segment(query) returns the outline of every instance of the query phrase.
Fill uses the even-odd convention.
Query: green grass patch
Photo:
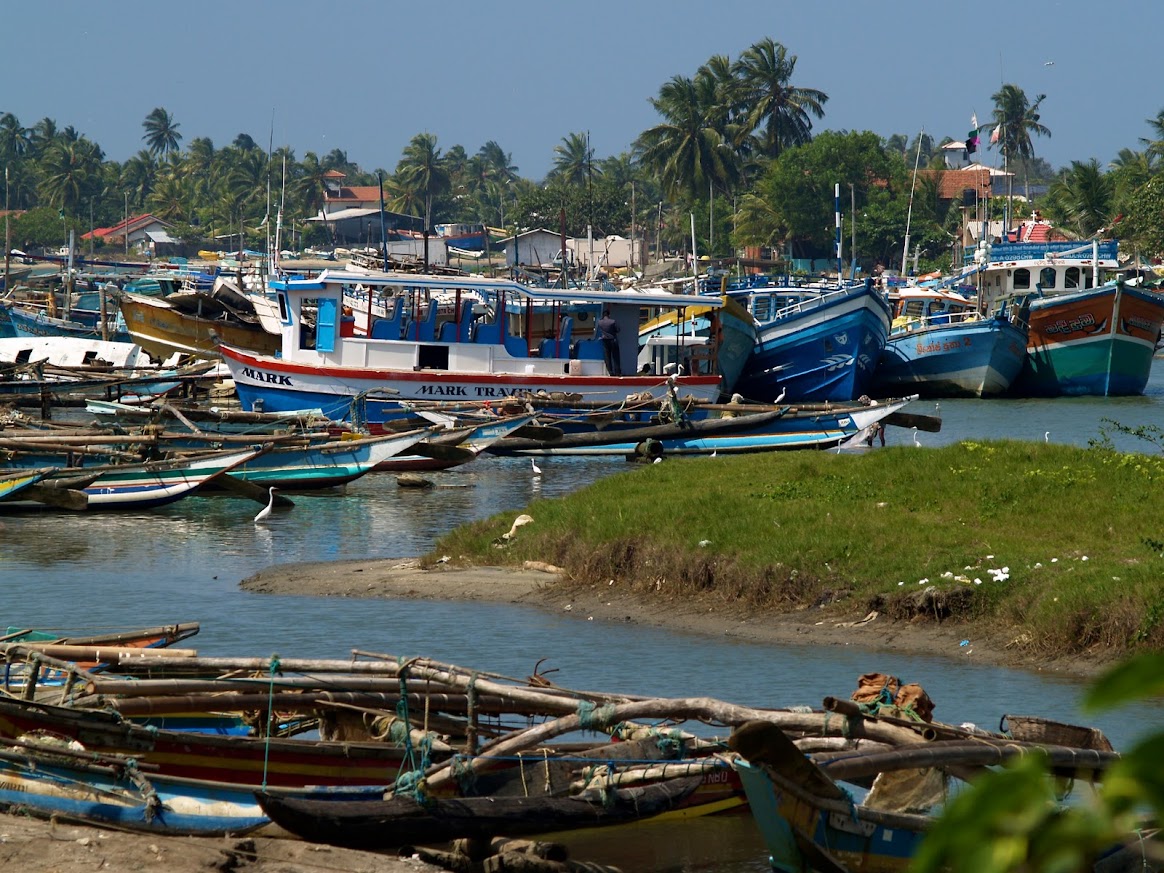
[[[576,584],[609,583],[653,597],[694,598],[751,609],[783,610],[838,602],[851,610],[874,608],[897,618],[985,620],[1020,628],[1029,649],[1049,655],[1164,647],[1164,532],[1156,510],[1164,477],[1163,458],[1041,443],[964,442],[937,449],[893,447],[858,455],[804,452],[668,460],[615,474],[565,498],[535,501],[523,510],[535,519],[510,541],[502,539],[518,513],[508,513],[452,531],[433,550],[462,562],[516,564],[532,559],[560,565]]]

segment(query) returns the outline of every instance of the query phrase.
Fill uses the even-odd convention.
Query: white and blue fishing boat
[[[993,315],[982,316],[973,298],[944,288],[912,286],[891,293],[894,315],[890,333],[876,369],[874,391],[891,395],[915,391],[923,397],[990,397],[1005,394],[1022,369],[1026,355],[1028,309],[1022,305],[1010,307],[1001,304]]]
[[[669,421],[642,422],[610,420],[603,427],[563,433],[552,439],[507,438],[494,443],[487,451],[497,454],[611,456],[650,458],[679,455],[735,454],[797,449],[822,449],[838,447],[880,422],[886,422],[915,398],[915,396],[890,400],[811,405],[753,405],[725,404],[705,405],[689,418],[681,411]],[[543,422],[554,423],[559,419],[547,417]]]
[[[168,504],[190,494],[220,474],[225,473],[253,458],[266,449],[261,446],[249,446],[243,449],[211,452],[174,459],[82,467],[62,465],[60,469],[46,480],[50,484],[56,478],[69,479],[82,476],[86,481],[75,489],[87,496],[87,509],[145,509]],[[0,470],[44,466],[46,457],[59,459],[59,455],[11,452],[12,457],[0,465]],[[4,509],[37,507],[42,509],[45,504],[22,500],[18,497],[0,504]],[[67,457],[72,453],[65,450],[65,461],[78,459]]]
[[[772,402],[778,398],[793,401],[851,401],[870,392],[877,364],[889,333],[890,309],[886,295],[869,279],[864,282],[830,287],[757,287],[729,294],[747,308],[756,323],[757,339],[756,347],[735,388],[750,400]]]
[[[278,354],[261,354],[224,343],[219,348],[233,378],[244,409],[270,411],[319,408],[328,418],[350,420],[354,405],[362,402],[368,423],[375,424],[395,415],[404,400],[501,401],[516,395],[558,396],[566,407],[574,399],[616,402],[630,395],[665,396],[668,373],[638,372],[638,329],[642,310],[692,307],[692,297],[661,292],[536,288],[507,280],[476,277],[405,274],[368,274],[326,271],[314,279],[291,278],[272,281],[281,329],[281,346]],[[394,288],[392,315],[372,322],[366,336],[358,336],[343,319],[344,290],[358,284],[370,290]],[[581,306],[608,308],[620,327],[617,352],[625,377],[608,373],[600,340],[576,330],[570,312]],[[715,400],[722,391],[722,378],[709,360],[706,369],[677,376],[679,389],[697,400]],[[440,324],[437,293],[454,295],[454,317]],[[723,302],[715,298],[698,301],[701,306],[720,309]]]
[[[247,833],[269,823],[250,787],[160,775],[140,768],[132,757],[93,754],[67,745],[13,741],[0,745],[0,807],[10,812],[167,836],[221,836]]]

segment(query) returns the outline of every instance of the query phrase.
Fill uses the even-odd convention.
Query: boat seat
[[[602,341],[597,339],[584,339],[575,343],[571,353],[571,357],[586,360],[603,360],[605,359]]]
[[[436,338],[436,323],[438,312],[438,306],[436,301],[429,301],[427,314],[422,319],[418,319],[409,324],[408,331],[408,338],[420,342],[434,342]]]
[[[470,302],[463,302],[460,321],[459,323],[450,320],[443,322],[440,326],[438,341],[446,343],[461,342],[469,342],[470,330],[474,316]]]
[[[513,336],[507,336],[503,340],[505,349],[510,356],[515,357],[529,357],[529,349],[525,337]]]
[[[558,337],[543,339],[539,345],[539,357],[548,358],[564,358],[569,356],[572,336],[572,328],[573,320],[571,316],[562,317],[559,327]]]
[[[400,300],[396,300],[393,305],[392,313],[389,317],[377,318],[372,322],[371,339],[397,340],[401,338],[403,307]]]
[[[471,333],[471,340],[476,343],[485,344],[502,344],[503,340],[502,327],[502,322],[497,318],[492,322],[485,322],[479,321],[474,324]]]

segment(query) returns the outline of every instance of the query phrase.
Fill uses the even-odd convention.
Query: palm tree
[[[326,175],[328,169],[314,152],[308,151],[298,166],[295,190],[303,205],[305,218],[314,216],[322,212],[324,202]]]
[[[1050,131],[1040,123],[1039,108],[1046,95],[1040,95],[1031,104],[1023,90],[1014,84],[1005,84],[992,96],[995,106],[993,111],[994,127],[999,133],[998,141],[1004,156],[1004,163],[1009,171],[1010,164],[1016,160],[1028,161],[1035,155],[1031,135],[1051,137]],[[1012,195],[1012,175],[1008,175],[1008,213]],[[1028,182],[1024,174],[1024,185]],[[1029,185],[1027,193],[1029,199]]]
[[[1115,192],[1113,181],[1100,167],[1098,161],[1094,158],[1087,162],[1073,161],[1070,168],[1053,183],[1048,192],[1048,211],[1055,222],[1072,230],[1082,238],[1089,238],[1102,228],[1108,227],[1110,223]]]
[[[0,115],[0,159],[7,163],[23,156],[29,148],[29,131],[21,125],[18,118],[11,112]]]
[[[1141,138],[1141,142],[1147,146],[1148,153],[1155,157],[1164,156],[1164,109],[1160,109],[1154,118],[1146,119],[1148,125],[1152,128],[1153,138]]]
[[[168,111],[161,107],[156,107],[148,114],[143,122],[145,133],[142,138],[151,152],[158,155],[165,156],[172,151],[177,151],[182,136],[177,132],[180,125],[175,121]]]
[[[40,158],[57,138],[59,134],[56,123],[53,119],[46,117],[35,123],[29,132],[29,139],[28,152],[35,158]]]
[[[590,145],[588,133],[572,133],[563,138],[560,145],[554,147],[554,164],[548,178],[557,181],[572,185],[582,186],[595,175],[602,172],[594,167],[594,152]]]
[[[416,134],[404,150],[402,159],[397,166],[397,175],[404,186],[423,193],[424,197],[424,210],[425,230],[431,230],[433,198],[450,191],[450,178],[437,145],[437,138],[433,133]]]
[[[50,146],[42,159],[40,190],[46,202],[75,216],[79,206],[101,182],[101,151],[95,144],[83,138],[73,142],[57,142]]]
[[[650,103],[663,118],[663,122],[643,132],[636,141],[641,163],[657,176],[666,195],[673,199],[682,194],[700,198],[712,186],[728,188],[739,177],[739,162],[733,145],[735,137],[719,101],[722,95],[713,74],[705,69],[694,78],[675,76],[661,87],[657,98],[651,98]]]
[[[125,163],[122,169],[122,186],[124,191],[128,192],[131,201],[138,206],[143,205],[153,189],[158,175],[158,166],[155,156],[150,152],[143,149]]]
[[[789,54],[785,46],[766,37],[745,51],[733,67],[739,86],[739,100],[747,107],[746,130],[751,131],[763,129],[762,146],[764,153],[774,158],[787,148],[805,143],[811,139],[812,125],[811,116],[821,119],[824,114],[823,106],[829,99],[825,93],[815,89],[797,87],[790,84],[798,57]]]
[[[483,175],[500,182],[511,181],[516,177],[518,169],[512,162],[512,154],[504,151],[496,141],[490,140],[479,149],[474,159],[479,162],[484,169]]]

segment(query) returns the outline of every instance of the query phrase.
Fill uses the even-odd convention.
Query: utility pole
[[[4,265],[4,288],[5,292],[10,291],[10,268],[11,246],[9,202],[9,173],[8,166],[5,164],[5,242]]]

